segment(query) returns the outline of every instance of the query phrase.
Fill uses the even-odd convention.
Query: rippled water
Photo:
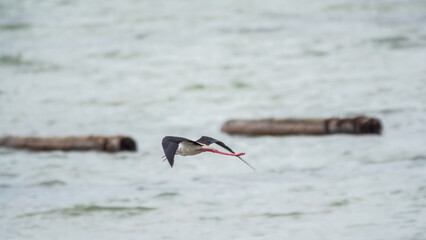
[[[31,152],[0,148],[0,239],[6,239],[339,239],[426,239],[426,46],[426,3],[421,0],[393,1],[276,1],[114,1],[21,1],[3,0],[0,5],[0,134],[50,136],[127,134],[138,140],[138,153],[119,153]],[[231,118],[294,117],[346,117],[361,114],[377,117],[384,123],[383,136],[271,137],[250,138],[226,135],[220,132],[221,123]],[[202,135],[218,137],[236,151],[246,152],[245,159],[258,169],[256,173],[236,159],[207,153],[192,157],[177,157],[173,170],[162,160],[161,138],[166,135],[178,135],[195,139]]]

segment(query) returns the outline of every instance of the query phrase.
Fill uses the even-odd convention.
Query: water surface
[[[138,140],[138,153],[118,153],[32,152],[0,148],[0,239],[286,239],[406,239],[415,240],[426,239],[426,91],[426,5],[424,1],[275,1],[138,1],[126,0],[118,2],[92,1],[6,1],[0,4],[0,134],[54,136],[99,134],[104,135],[127,134]],[[226,135],[220,132],[221,123],[231,118],[310,117],[348,117],[362,114],[377,117],[384,123],[383,136],[271,137],[252,138]],[[173,170],[162,160],[161,138],[166,135],[176,135],[196,139],[202,135],[217,137],[239,152],[246,152],[245,159],[258,169],[256,173],[236,159],[207,153],[192,157],[177,157]]]

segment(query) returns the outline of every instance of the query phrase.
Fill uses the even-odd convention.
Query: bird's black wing
[[[210,145],[214,143],[215,143],[229,151],[229,152],[234,153],[235,153],[234,151],[222,142],[216,139],[210,137],[204,136],[203,136],[199,139],[195,141],[206,145]]]
[[[192,142],[196,144],[200,145],[200,144],[196,142],[185,138],[179,137],[169,136],[167,136],[163,138],[162,142],[162,146],[166,157],[172,168],[174,164],[174,157],[178,148],[180,142],[185,141]]]
[[[204,136],[201,137],[201,138],[196,141],[197,142],[207,145],[211,145],[211,144],[215,143],[222,147],[230,152],[235,154],[235,152],[230,148],[222,142],[216,139],[210,137]],[[255,171],[257,170],[242,158],[239,155],[238,158]]]
[[[166,157],[168,161],[171,166],[172,167],[173,167],[174,161],[174,157],[178,147],[179,143],[168,141],[170,142],[165,142],[163,139],[162,146],[163,144],[163,149]]]

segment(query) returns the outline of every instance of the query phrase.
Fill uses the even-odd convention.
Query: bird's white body
[[[182,141],[179,145],[177,151],[176,150],[176,155],[186,156],[199,154],[199,153],[203,152],[202,149],[205,150],[207,149],[215,151],[213,150],[217,150],[207,145],[201,144],[203,145],[197,145],[193,143],[186,141]]]

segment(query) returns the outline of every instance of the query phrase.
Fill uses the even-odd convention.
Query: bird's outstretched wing
[[[165,141],[163,138],[162,144],[165,155],[171,167],[173,167],[174,161],[174,157],[178,147],[179,143],[174,142],[170,141]]]
[[[179,137],[169,136],[167,136],[163,138],[162,142],[162,146],[166,157],[172,168],[174,164],[174,157],[178,148],[179,144],[183,141],[193,142],[193,143],[197,144],[201,145],[200,144],[196,142],[185,138]]]
[[[235,152],[229,147],[223,143],[223,142],[213,138],[207,136],[203,136],[199,139],[195,141],[206,145],[210,145],[214,143],[215,143],[222,147],[230,152],[235,154]],[[255,171],[257,170],[242,158],[238,156],[238,158]]]
[[[222,142],[216,139],[210,137],[204,136],[203,136],[199,139],[195,141],[206,145],[210,145],[214,143],[215,143],[229,151],[229,152],[234,153],[235,153],[234,151]]]

